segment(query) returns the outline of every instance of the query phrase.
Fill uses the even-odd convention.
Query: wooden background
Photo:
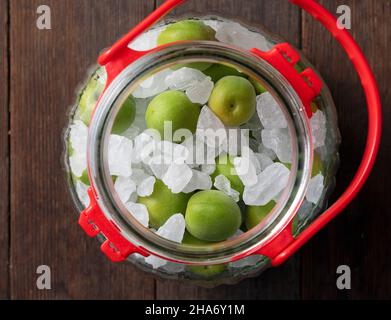
[[[66,114],[75,97],[75,88],[84,77],[87,68],[95,61],[100,50],[108,46],[154,9],[159,1],[147,0],[45,0],[52,10],[52,31],[39,31],[36,27],[36,10],[42,0],[0,0],[0,215],[0,298],[7,299],[268,299],[376,299],[391,298],[391,207],[386,190],[391,179],[391,93],[390,89],[391,0],[366,1],[350,0],[320,1],[334,13],[340,4],[350,5],[352,12],[352,32],[367,56],[379,83],[383,104],[385,124],[381,152],[374,171],[364,189],[348,209],[283,266],[266,272],[258,278],[247,280],[235,286],[224,286],[214,289],[204,289],[172,282],[157,280],[127,264],[111,264],[100,252],[97,242],[88,238],[77,225],[77,216],[66,187],[61,161],[61,134],[67,120]],[[364,146],[366,122],[365,102],[358,78],[343,52],[322,27],[285,0],[199,0],[190,2],[179,11],[218,12],[223,15],[244,19],[255,25],[260,23],[284,37],[301,49],[320,71],[329,85],[337,104],[343,141],[341,149],[341,166],[338,176],[337,196],[346,187],[357,167]],[[52,272],[52,290],[41,291],[36,288],[36,267],[42,264],[50,265]],[[350,265],[352,272],[352,290],[340,291],[336,288],[336,268],[343,264]]]

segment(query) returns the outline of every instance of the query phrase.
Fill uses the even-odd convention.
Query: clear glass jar
[[[80,213],[90,204],[87,192],[89,181],[87,174],[87,149],[89,154],[90,176],[98,196],[101,209],[115,224],[127,240],[163,258],[165,264],[157,268],[161,263],[155,258],[154,263],[138,254],[129,255],[128,260],[144,270],[166,278],[187,280],[206,286],[237,282],[244,278],[256,275],[270,266],[270,259],[261,255],[255,255],[233,262],[232,258],[253,250],[257,246],[265,242],[292,219],[296,215],[292,229],[294,237],[301,233],[327,205],[327,199],[333,188],[338,161],[338,148],[340,141],[335,107],[328,89],[324,81],[322,90],[312,105],[314,115],[310,121],[297,94],[275,68],[246,51],[254,47],[266,52],[283,41],[265,30],[251,29],[239,23],[217,17],[196,18],[215,29],[218,43],[198,42],[178,44],[158,49],[126,67],[106,90],[100,101],[89,127],[89,142],[87,146],[87,127],[83,127],[79,122],[89,123],[91,112],[104,88],[107,76],[103,68],[96,69],[87,81],[71,114],[69,126],[65,134],[66,150],[65,159],[70,190]],[[130,95],[135,95],[136,113],[133,125],[121,134],[132,140],[145,129],[145,110],[152,97],[143,98],[155,80],[156,93],[163,89],[159,87],[160,75],[178,65],[187,65],[194,63],[223,64],[234,68],[262,85],[278,104],[285,118],[291,146],[291,162],[288,182],[276,199],[276,205],[256,227],[225,241],[204,246],[175,243],[158,236],[155,231],[144,227],[130,214],[116,190],[108,163],[108,148],[110,136],[119,111]],[[263,145],[262,126],[256,113],[252,119],[240,128],[250,130],[249,147],[256,152],[264,152],[275,162],[279,161],[275,154]],[[156,46],[156,39],[159,33],[175,20],[168,20],[159,24],[130,44],[130,49],[149,50]],[[296,65],[297,71],[313,66],[301,55],[301,61]],[[318,171],[313,175],[314,161],[318,161]],[[322,190],[316,190],[319,183],[323,185]]]

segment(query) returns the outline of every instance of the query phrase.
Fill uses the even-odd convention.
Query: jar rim
[[[289,82],[270,64],[246,51],[226,44],[211,42],[198,41],[177,44],[158,48],[126,67],[108,87],[102,96],[96,108],[90,126],[88,149],[88,164],[91,176],[91,183],[94,187],[98,198],[98,203],[105,216],[117,226],[123,236],[134,245],[142,247],[148,252],[165,259],[182,263],[205,264],[216,264],[229,262],[238,255],[250,254],[273,239],[291,222],[304,199],[310,177],[312,162],[312,146],[309,120],[301,100]],[[123,213],[124,206],[112,194],[112,182],[109,178],[107,162],[105,157],[110,125],[120,106],[119,101],[129,94],[146,75],[166,68],[170,63],[187,62],[193,59],[200,61],[207,61],[211,60],[236,66],[258,80],[264,82],[269,92],[274,93],[275,97],[282,101],[290,118],[289,124],[292,143],[292,167],[288,185],[280,199],[271,214],[274,217],[268,226],[259,225],[236,239],[230,240],[203,248],[189,245],[185,246],[163,239],[137,223],[130,223],[124,218]]]

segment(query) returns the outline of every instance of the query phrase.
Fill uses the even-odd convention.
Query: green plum
[[[267,91],[262,84],[255,79],[251,78],[249,80],[252,84],[253,85],[257,95],[264,93],[267,92]]]
[[[314,114],[315,113],[318,111],[319,107],[317,103],[316,102],[312,102],[311,105],[311,110]]]
[[[118,113],[114,122],[112,130],[112,134],[121,134],[124,132],[131,126],[135,119],[136,111],[136,104],[134,98],[130,95],[125,101],[121,107]]]
[[[216,32],[210,27],[201,21],[195,20],[184,20],[172,24],[167,27],[164,31],[162,31],[158,37],[158,46],[163,45],[175,42],[182,41],[214,41],[216,40],[215,36]],[[184,66],[193,68],[198,69],[202,71],[210,67],[212,64],[205,62],[198,62],[185,65],[176,66],[176,68],[184,67]]]
[[[323,171],[323,163],[321,159],[319,154],[315,151],[314,150],[313,161],[311,177],[314,177],[320,173],[324,172]],[[292,164],[290,163],[282,163],[290,170],[291,170]]]
[[[90,122],[92,113],[98,100],[100,95],[103,91],[105,86],[99,79],[100,77],[101,69],[98,69],[93,75],[81,93],[80,98],[78,103],[78,107],[76,111],[75,118],[84,122],[84,124],[88,126]]]
[[[311,177],[314,177],[319,174],[323,172],[323,163],[319,154],[315,151],[314,150],[313,161],[312,169],[312,173]]]
[[[90,186],[90,180],[88,175],[88,171],[89,170],[85,169],[82,174],[82,175],[79,179],[80,181],[86,185]]]
[[[196,132],[197,124],[201,109],[199,104],[195,104],[190,101],[186,94],[180,91],[167,91],[155,97],[150,103],[146,112],[146,122],[148,128],[157,130],[163,139],[164,137],[164,123],[169,120],[172,124],[173,135],[178,129],[187,129],[194,133]]]
[[[245,75],[236,69],[232,67],[222,64],[213,64],[213,65],[204,71],[204,72],[207,76],[211,77],[212,81],[216,83],[217,82],[224,77],[229,76],[236,76],[245,77]]]
[[[256,109],[256,95],[255,90],[250,81],[242,77],[234,76],[227,76],[218,81],[215,86],[210,97],[208,104],[211,109],[224,124],[228,126],[238,126],[243,124],[250,120]]]
[[[212,176],[213,179],[220,175],[224,175],[231,183],[231,187],[237,191],[242,195],[244,191],[244,187],[243,183],[240,178],[236,173],[235,166],[234,168],[233,162],[233,158],[226,154],[224,155],[220,155],[218,159],[217,157],[216,164],[216,168]]]
[[[239,207],[235,201],[221,191],[213,190],[208,190],[206,191],[201,191],[193,195],[190,199],[187,206],[185,218],[188,232],[195,237],[201,240],[215,242],[223,241],[233,236],[240,227],[242,222],[241,212]]]
[[[264,206],[247,206],[246,210],[245,219],[246,226],[248,230],[252,229],[256,226],[272,211],[276,204],[274,201],[270,201],[269,203]]]
[[[210,278],[215,277],[223,273],[226,269],[226,265],[221,264],[219,265],[215,265],[195,266],[187,266],[187,270],[192,273],[202,278]]]
[[[191,195],[182,193],[177,194],[173,194],[165,184],[161,181],[157,180],[155,184],[153,194],[147,197],[140,197],[137,202],[143,204],[147,207],[149,213],[150,223],[149,221],[150,227],[157,229],[163,225],[171,216],[177,213],[185,213],[188,201]]]
[[[201,240],[193,236],[187,231],[186,230],[183,239],[182,244],[192,245],[199,246],[203,246],[212,243],[207,241]]]

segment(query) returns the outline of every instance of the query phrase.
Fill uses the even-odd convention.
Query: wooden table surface
[[[391,180],[391,76],[390,48],[391,42],[391,0],[333,0],[320,2],[333,12],[342,4],[350,6],[352,14],[352,33],[369,59],[380,87],[385,121],[381,151],[374,170],[362,192],[343,214],[331,223],[297,254],[280,268],[269,270],[257,278],[247,280],[235,286],[223,286],[213,289],[204,289],[168,281],[157,280],[128,264],[112,264],[101,253],[97,242],[88,238],[77,225],[77,216],[67,189],[61,159],[62,150],[61,135],[67,121],[67,112],[75,97],[75,88],[85,76],[87,68],[94,63],[101,49],[107,47],[154,9],[160,1],[146,0],[44,0],[51,9],[53,30],[40,30],[36,29],[37,7],[42,4],[42,0],[0,0],[0,233],[0,298],[7,299],[364,299],[378,299],[391,298],[391,205],[388,199],[387,185]],[[285,0],[193,0],[178,11],[216,12],[226,16],[242,19],[254,25],[262,24],[300,48],[319,70],[330,87],[338,109],[339,123],[343,138],[338,183],[334,198],[344,190],[358,166],[365,142],[366,124],[365,100],[357,75],[342,50],[322,27]],[[339,265],[347,265],[351,267],[352,289],[341,291],[336,288],[336,270]],[[36,268],[40,265],[51,266],[52,290],[38,290],[36,286]]]

